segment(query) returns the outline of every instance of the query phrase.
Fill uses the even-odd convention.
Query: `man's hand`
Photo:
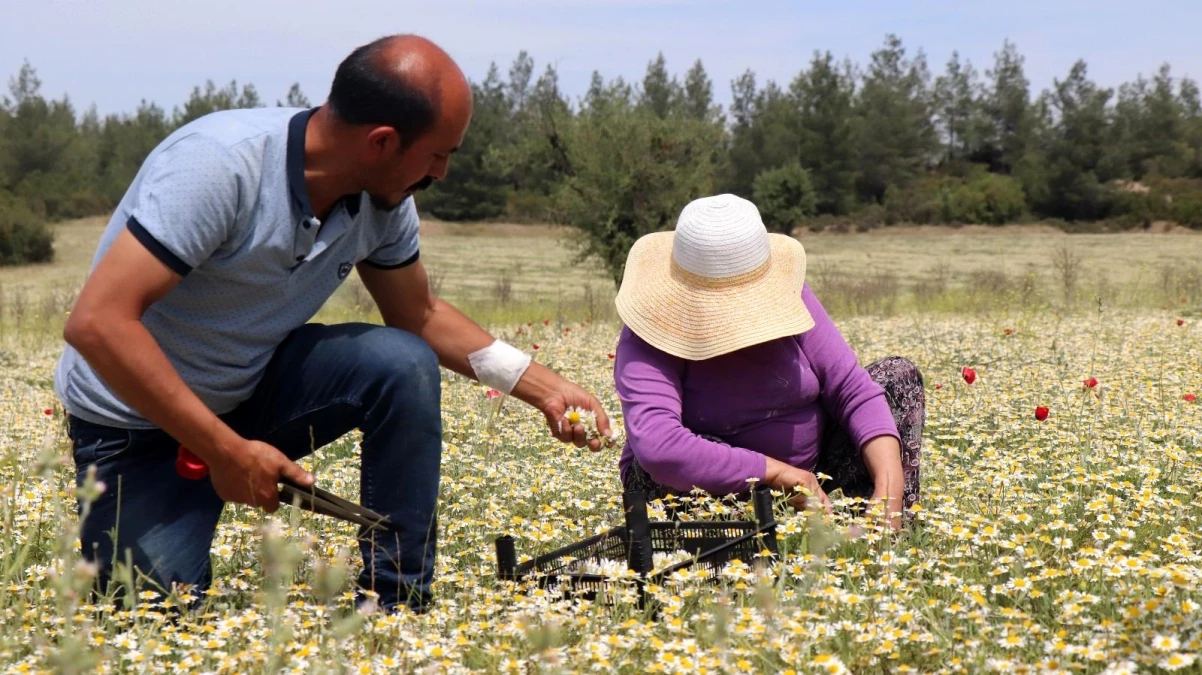
[[[146,309],[176,286],[182,278],[152,255],[127,229],[118,236],[86,282],[64,328],[64,340],[76,349],[123,400],[207,464],[217,493],[225,500],[262,507],[270,512],[278,508],[278,482],[281,474],[307,486],[313,479],[274,447],[244,440],[210,410],[186,384],[141,320]]]
[[[812,473],[792,466],[771,458],[767,457],[767,468],[765,478],[765,482],[774,488],[787,492],[791,492],[798,486],[810,492],[812,496],[818,499],[828,514],[832,512],[832,506],[830,500],[819,484],[816,476]],[[791,498],[790,503],[796,508],[805,510],[808,496],[803,493]]]
[[[592,395],[576,384],[566,379],[539,363],[533,361],[515,386],[513,396],[528,403],[542,411],[552,434],[557,440],[574,444],[578,447],[588,446],[590,450],[596,451],[613,443],[596,438],[588,439],[588,428],[580,421],[575,423],[568,418],[569,410],[574,408],[594,415],[598,432],[608,440],[614,437],[607,414],[596,397]]]
[[[359,276],[376,303],[386,324],[411,332],[425,340],[439,357],[440,365],[476,380],[468,355],[491,344],[495,338],[458,310],[430,293],[427,274],[423,263],[419,260],[403,268],[384,270],[361,264],[358,269]],[[512,396],[538,409],[545,415],[553,436],[559,440],[597,451],[603,445],[599,439],[588,439],[585,425],[569,423],[564,417],[572,407],[594,414],[598,431],[606,437],[613,437],[608,417],[597,399],[576,384],[569,381],[537,362],[532,362],[512,391]]]
[[[589,439],[586,425],[579,423],[573,424],[567,417],[568,410],[574,408],[594,413],[596,420],[596,427],[599,433],[608,439],[613,436],[608,417],[598,400],[579,386],[561,377],[556,376],[559,381],[537,406],[543,413],[553,436],[560,441],[573,443],[577,448],[587,445],[592,452],[601,449],[603,442],[598,438]],[[608,440],[603,444],[610,445]]]
[[[207,462],[214,489],[224,501],[245,504],[263,509],[270,514],[279,508],[279,484],[281,477],[287,478],[301,487],[308,488],[315,482],[313,476],[291,460],[282,452],[269,444],[257,441],[243,441],[242,445],[215,456],[211,454],[212,460]]]

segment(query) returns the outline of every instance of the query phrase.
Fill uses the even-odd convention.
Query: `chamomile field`
[[[150,590],[121,600],[84,594],[94,571],[78,557],[76,500],[113,487],[89,483],[77,490],[60,408],[50,385],[63,321],[103,223],[84,221],[59,227],[59,263],[0,272],[0,671],[76,673],[461,673],[759,673],[1196,672],[1202,650],[1201,461],[1202,317],[1197,317],[1202,239],[1190,234],[1060,235],[1029,229],[960,232],[907,230],[851,235],[799,235],[809,251],[813,286],[864,363],[895,354],[914,360],[925,377],[927,401],[920,501],[911,529],[893,536],[849,515],[849,504],[837,499],[834,517],[794,510],[778,495],[778,556],[748,556],[707,579],[685,572],[649,589],[659,612],[638,608],[633,579],[616,572],[602,601],[582,602],[527,584],[498,581],[493,540],[509,533],[521,557],[538,555],[622,523],[617,448],[593,454],[554,442],[540,413],[449,372],[444,375],[444,443],[436,604],[427,615],[357,612],[349,591],[361,563],[353,525],[286,507],[274,514],[227,506],[212,552],[216,583],[199,604]],[[422,249],[436,289],[510,342],[595,392],[622,427],[610,360],[618,330],[612,309],[613,283],[595,266],[572,266],[570,231],[431,227]],[[326,489],[358,499],[357,434],[318,450],[303,462]],[[379,320],[353,277],[315,320]],[[697,498],[691,518],[750,519],[750,505]]]

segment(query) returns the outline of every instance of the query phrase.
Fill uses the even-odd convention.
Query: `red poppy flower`
[[[1192,393],[1189,393],[1183,396],[1184,401],[1192,403],[1196,401],[1197,399],[1196,395]]]
[[[544,325],[549,325],[550,323],[550,319],[544,319],[543,321]]]
[[[938,390],[942,389],[943,384],[935,384],[935,389]]]
[[[1184,324],[1184,320],[1182,318],[1178,318],[1176,321],[1177,326],[1181,326]]]
[[[486,393],[486,397],[490,399],[494,399],[500,396],[500,392],[495,389],[489,389]]]
[[[44,415],[49,416],[53,415],[53,410],[50,408],[46,408],[45,410],[44,408]]]
[[[606,356],[611,360],[615,359],[615,355],[614,353],[610,353]]]
[[[1042,422],[1048,418],[1049,413],[1049,409],[1045,406],[1038,406],[1035,410],[1035,419]]]
[[[1014,330],[1011,328],[1005,328],[1003,332],[1005,336],[1009,336],[1013,334]]]
[[[976,372],[973,368],[967,367],[962,368],[962,376],[965,382],[970,385],[973,384],[977,376]]]
[[[539,345],[537,344],[533,344],[532,347],[532,349],[536,351],[540,349]]]
[[[1098,386],[1098,379],[1091,377],[1087,379],[1083,383],[1086,388],[1092,389]]]

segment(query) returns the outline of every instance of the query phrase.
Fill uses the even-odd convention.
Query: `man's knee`
[[[437,396],[440,390],[441,378],[437,356],[429,345],[419,337],[406,331],[390,327],[376,327],[360,336],[360,370],[382,378],[386,384],[399,384],[401,390]]]
[[[147,584],[151,590],[167,592],[176,584],[206,588],[211,578],[209,551],[221,509],[220,500],[214,496],[197,495],[192,501],[195,508],[186,508],[177,500],[136,493],[127,487],[124,508],[119,509],[115,503],[98,502],[81,524],[81,555],[97,566],[102,591],[112,581],[137,591]],[[161,508],[148,508],[147,503],[154,503]]]

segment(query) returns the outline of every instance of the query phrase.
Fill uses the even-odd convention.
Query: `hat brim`
[[[703,283],[672,264],[673,231],[646,234],[632,245],[616,301],[618,315],[636,335],[659,350],[687,360],[704,360],[774,339],[801,334],[813,328],[814,322],[801,297],[806,271],[805,251],[799,241],[784,235],[770,233],[770,255],[766,270],[743,283]]]

